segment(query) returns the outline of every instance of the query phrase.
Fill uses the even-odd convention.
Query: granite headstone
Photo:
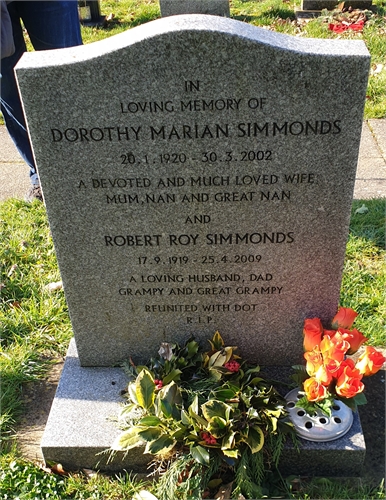
[[[160,0],[160,8],[162,17],[184,14],[198,14],[215,15],[229,17],[230,15],[230,11],[229,0]]]
[[[25,54],[16,69],[76,341],[71,342],[64,369],[41,444],[45,460],[62,463],[65,467],[142,468],[147,458],[137,452],[107,463],[107,455],[98,455],[111,445],[120,430],[107,417],[116,415],[125,378],[120,368],[103,368],[131,355],[138,362],[155,353],[162,341],[184,341],[191,333],[203,341],[219,329],[228,343],[240,346],[242,354],[263,365],[288,365],[301,359],[303,318],[316,315],[326,322],[336,313],[354,182],[370,54],[361,41],[298,39],[265,31],[227,18],[197,15],[168,17],[91,45],[58,51]],[[331,444],[332,455],[324,454],[333,469],[342,449],[350,471],[360,468],[365,448],[359,422],[345,442]],[[319,447],[307,449],[307,460],[296,473],[314,473],[308,465],[325,462]]]
[[[204,341],[218,329],[229,344],[237,345],[250,360],[263,365],[289,365],[302,359],[302,326],[305,318],[319,316],[326,325],[337,311],[358,153],[370,56],[362,41],[304,39],[273,33],[228,18],[195,15],[164,18],[100,42],[64,50],[25,54],[16,71],[43,191],[79,356],[82,366],[109,366],[131,355],[140,362],[148,358],[163,341],[183,341],[193,334]]]

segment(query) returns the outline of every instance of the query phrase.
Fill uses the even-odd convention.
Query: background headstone
[[[319,316],[325,324],[336,314],[354,184],[370,55],[362,41],[299,39],[269,32],[229,19],[200,15],[168,17],[97,43],[65,50],[25,54],[16,70],[44,195],[81,364],[85,366],[109,366],[131,355],[139,362],[153,355],[162,341],[184,341],[192,334],[204,341],[218,328],[228,344],[237,345],[250,360],[265,365],[289,365],[302,360],[302,326],[305,318]]]
[[[197,14],[216,15],[226,17],[230,17],[230,11],[229,0],[160,0],[160,8],[162,17],[184,14]]]

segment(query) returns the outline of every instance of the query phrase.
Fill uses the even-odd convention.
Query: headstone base
[[[328,442],[315,442],[299,439],[300,446],[299,447],[300,453],[296,453],[293,446],[286,446],[282,452],[280,470],[283,475],[291,475],[333,477],[356,477],[361,475],[365,457],[366,449],[363,433],[358,412],[355,412],[352,426],[347,434],[336,440]]]
[[[143,455],[143,450],[137,449],[129,454],[117,453],[113,458],[108,451],[110,446],[120,432],[116,420],[123,399],[120,392],[127,387],[127,378],[122,368],[89,367],[85,368],[80,366],[75,340],[71,339],[61,377],[46,425],[41,444],[42,453],[45,461],[51,463],[61,463],[63,467],[72,470],[83,468],[117,471],[124,469],[129,469],[138,472],[146,470],[146,465],[152,456]]]
[[[111,444],[120,432],[116,420],[122,400],[121,392],[127,386],[127,378],[122,368],[81,367],[74,339],[71,340],[62,374],[43,436],[41,445],[43,456],[46,462],[60,463],[66,468],[71,470],[87,468],[111,471],[130,470],[137,472],[145,472],[147,464],[151,459],[151,455],[143,455],[143,449],[135,449],[126,455],[119,453],[112,458],[108,452]],[[320,442],[312,442],[299,439],[299,454],[290,443],[284,449],[280,469],[284,475],[294,474],[305,476],[340,476],[351,477],[360,475],[365,456],[365,443],[358,413],[355,412],[353,425],[348,433],[340,439],[326,443]],[[277,380],[288,381],[291,369],[287,367],[271,368],[263,367],[262,373]]]

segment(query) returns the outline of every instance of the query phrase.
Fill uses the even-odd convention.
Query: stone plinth
[[[121,368],[84,368],[80,365],[74,338],[70,344],[61,377],[48,419],[41,443],[42,453],[46,462],[61,463],[64,467],[72,470],[82,468],[86,468],[106,470],[117,470],[128,469],[138,471],[146,471],[146,465],[151,457],[143,455],[143,449],[136,449],[126,456],[119,452],[113,458],[106,452],[120,432],[116,419],[119,413],[120,406],[124,401],[120,393],[127,387],[127,378]]]
[[[85,467],[87,468],[114,471],[128,469],[140,472],[146,472],[146,466],[152,456],[144,455],[142,448],[133,449],[126,456],[119,452],[112,458],[106,451],[120,432],[117,423],[113,421],[118,417],[120,405],[124,402],[120,392],[126,388],[127,380],[123,370],[119,368],[99,368],[81,367],[78,359],[75,341],[71,341],[62,375],[47,423],[41,446],[44,459],[48,462],[61,463],[64,467],[72,470]],[[317,443],[299,439],[300,453],[289,443],[284,449],[280,467],[283,474],[289,475],[293,474],[309,476],[321,475],[332,476],[356,476],[360,474],[365,455],[365,445],[359,415],[354,413],[354,422],[349,432],[340,439],[326,443]],[[282,367],[275,369],[262,367],[262,373],[288,383],[291,368]]]

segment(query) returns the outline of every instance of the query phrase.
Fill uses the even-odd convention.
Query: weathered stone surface
[[[229,17],[230,15],[230,11],[229,0],[160,0],[160,8],[162,17],[184,14],[198,14],[215,15]]]
[[[238,345],[251,362],[285,365],[302,360],[301,332],[304,318],[318,316],[325,324],[336,314],[356,167],[369,62],[369,55],[362,41],[300,39],[273,33],[227,18],[193,15],[168,17],[87,46],[44,53],[26,53],[16,68],[80,359],[82,366],[113,364],[132,354],[138,362],[152,356],[162,341],[183,341],[191,334],[206,340],[218,328],[228,343]]]
[[[127,388],[127,377],[121,368],[92,367],[84,368],[80,366],[75,342],[72,338],[67,354],[65,364],[44,432],[41,444],[42,453],[46,462],[61,463],[64,467],[72,470],[85,467],[107,470],[121,470],[126,467],[135,470],[144,470],[151,457],[143,454],[143,448],[134,449],[128,456],[118,452],[113,457],[108,450],[120,432],[117,421],[120,407],[124,401],[120,392]]]

